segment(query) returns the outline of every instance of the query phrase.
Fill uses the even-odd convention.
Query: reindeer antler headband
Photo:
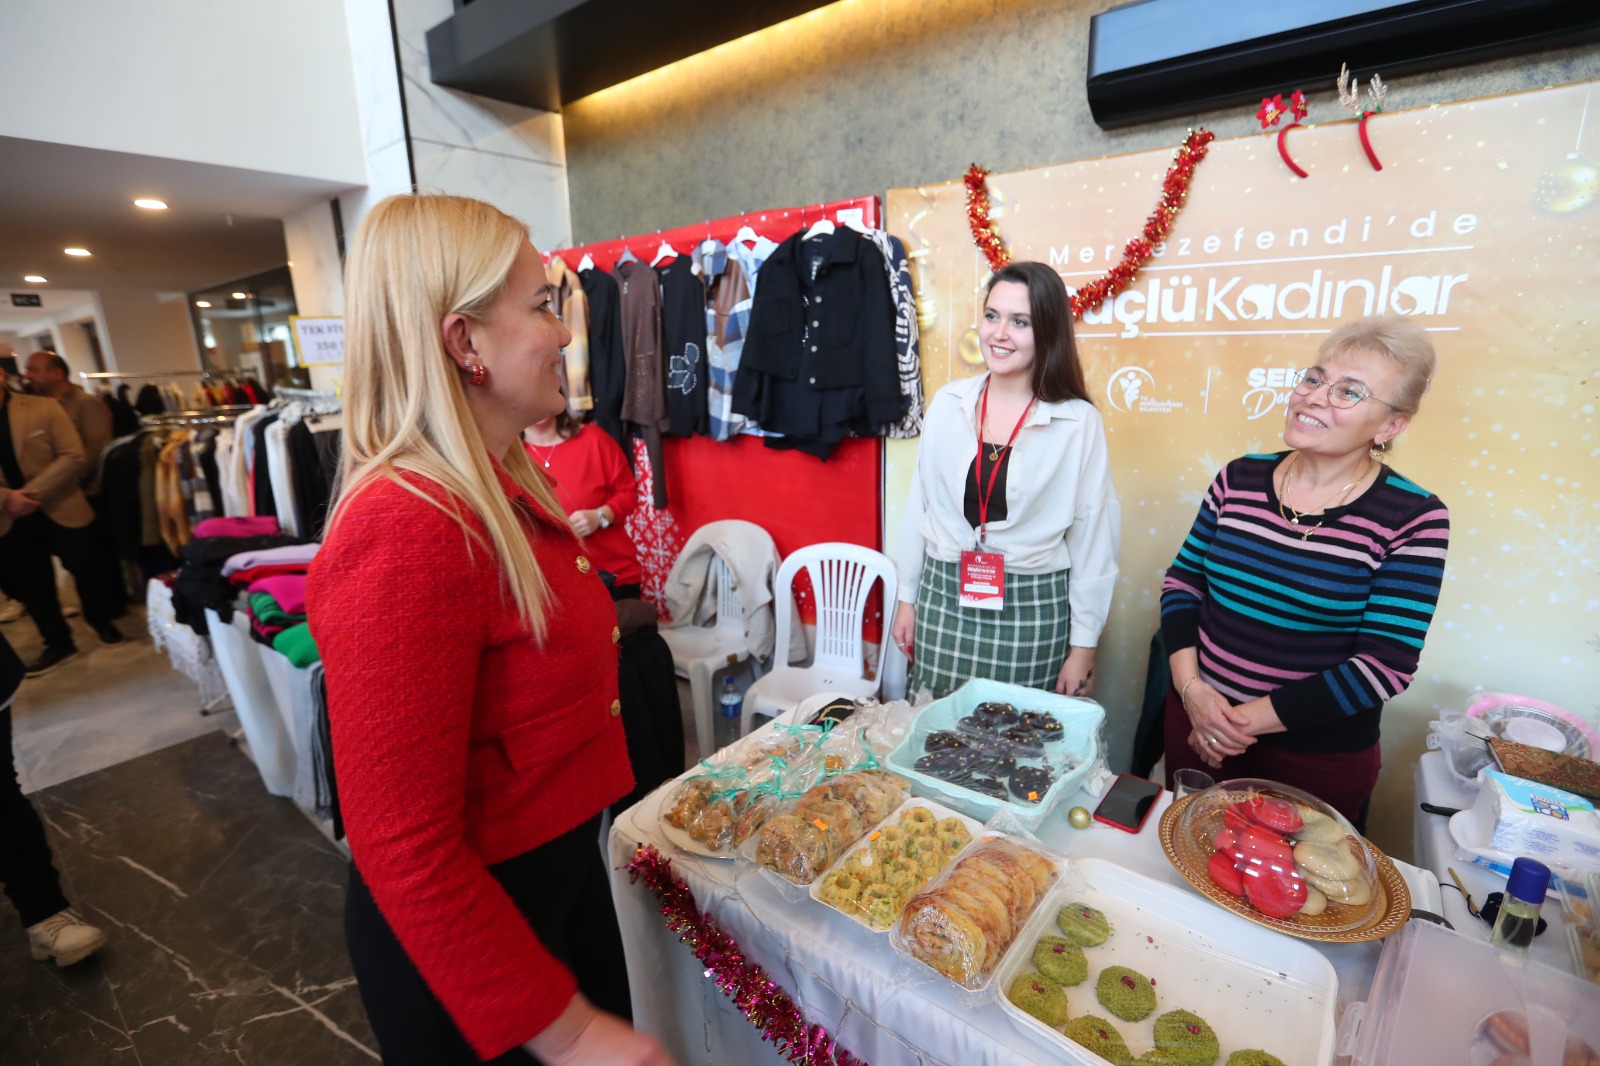
[[[1379,75],[1374,73],[1369,81],[1368,94],[1372,107],[1367,107],[1360,94],[1360,80],[1350,78],[1347,65],[1342,65],[1337,83],[1341,105],[1358,116],[1358,133],[1364,151],[1374,170],[1381,172],[1383,168],[1371,145],[1367,130],[1367,122],[1372,115],[1382,113],[1387,90]]]

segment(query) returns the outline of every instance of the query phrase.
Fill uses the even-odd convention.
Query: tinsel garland
[[[1098,279],[1080,288],[1071,298],[1071,313],[1076,319],[1125,290],[1152,256],[1155,246],[1166,238],[1188,194],[1196,168],[1205,157],[1214,134],[1206,130],[1192,130],[1179,148],[1163,180],[1161,197],[1140,233],[1126,242],[1122,259]],[[974,163],[965,174],[968,220],[974,241],[985,256],[992,270],[997,270],[1011,259],[997,225],[990,217],[990,200],[987,185],[988,171]]]
[[[640,844],[627,867],[631,884],[643,880],[658,900],[669,930],[677,934],[706,968],[704,972],[762,1034],[789,1062],[807,1066],[868,1066],[845,1050],[822,1025],[810,1025],[794,1000],[757,965],[747,960],[738,944],[715,921],[700,910],[688,885],[673,873],[671,863],[654,848]]]

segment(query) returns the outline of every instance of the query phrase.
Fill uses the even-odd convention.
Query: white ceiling
[[[349,187],[320,180],[0,136],[0,292],[119,289],[187,293],[284,264],[286,259],[281,219],[348,191]],[[157,198],[170,205],[167,211],[146,211],[131,205],[135,197]],[[61,249],[80,245],[94,253],[88,258],[68,257]],[[30,285],[21,280],[26,273],[46,276],[48,285]],[[1,309],[10,317],[9,298],[0,298]]]
[[[0,332],[15,332],[25,329],[31,329],[47,316],[57,315],[88,302],[93,296],[92,292],[60,289],[50,286],[42,286],[22,283],[19,278],[14,285],[8,280],[0,285]],[[33,292],[41,297],[41,306],[25,308],[13,307],[9,295],[14,292]]]

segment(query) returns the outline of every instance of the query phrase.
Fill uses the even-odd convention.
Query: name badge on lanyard
[[[979,422],[977,427],[978,453],[974,463],[979,519],[976,550],[962,551],[959,563],[958,602],[961,607],[994,611],[1004,610],[1005,562],[1003,554],[989,549],[986,540],[987,513],[1003,458],[1013,445],[1032,407],[1032,400],[1017,421],[1005,445],[993,453],[990,473],[986,486],[981,475],[983,442],[982,433],[987,413],[987,381],[982,396]]]

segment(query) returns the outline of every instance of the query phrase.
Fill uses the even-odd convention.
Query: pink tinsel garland
[[[642,879],[658,900],[669,930],[678,934],[705,966],[705,972],[744,1015],[789,1062],[807,1066],[868,1066],[843,1049],[822,1025],[809,1025],[797,1003],[757,965],[746,960],[740,946],[712,919],[702,913],[686,883],[675,875],[669,862],[655,848],[640,844],[627,867],[632,884]]]

